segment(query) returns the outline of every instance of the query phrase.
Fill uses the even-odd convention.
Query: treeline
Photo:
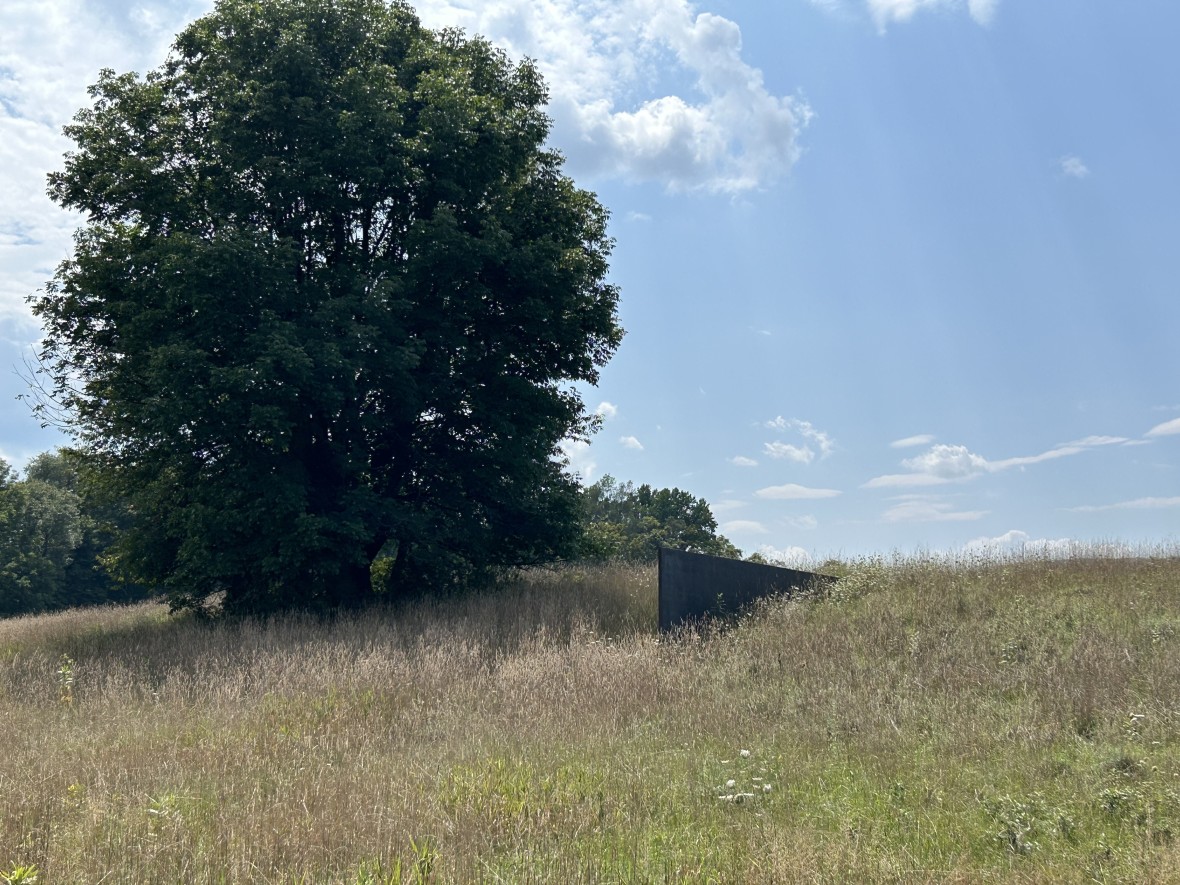
[[[0,616],[4,616],[105,603],[134,601],[148,596],[147,588],[113,579],[102,562],[126,515],[107,505],[97,506],[81,492],[78,469],[66,451],[38,454],[20,477],[7,462],[0,458]]]
[[[608,475],[583,490],[583,551],[587,559],[655,562],[660,547],[739,559],[741,551],[717,531],[717,523],[706,501],[678,488],[655,489],[646,484],[636,486],[630,482],[621,482]]]
[[[77,454],[62,450],[36,455],[21,476],[0,458],[0,617],[106,603],[138,601],[152,595],[147,587],[115,579],[108,569],[108,554],[132,518],[127,508],[101,503],[82,488]],[[579,553],[585,560],[653,563],[661,547],[739,558],[741,552],[719,532],[707,501],[677,488],[661,488],[619,481],[608,475],[583,490]]]

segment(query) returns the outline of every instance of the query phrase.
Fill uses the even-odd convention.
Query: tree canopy
[[[127,503],[133,518],[112,549],[120,574],[166,590],[175,606],[200,606],[217,593],[230,611],[361,604],[373,594],[372,564],[380,557],[393,590],[568,554],[577,542],[580,493],[559,452],[562,439],[587,436],[594,426],[572,382],[593,382],[621,340],[615,288],[606,281],[610,241],[605,208],[562,173],[562,156],[547,147],[546,87],[531,62],[514,63],[482,39],[425,30],[402,0],[223,0],[178,35],[166,64],[143,77],[104,70],[67,133],[76,146],[50,180],[50,194],[61,206],[86,213],[72,256],[32,304],[47,333],[41,358],[54,403],[65,407],[95,490]]]
[[[113,582],[101,562],[113,536],[112,509],[97,508],[80,493],[77,469],[67,453],[41,453],[30,462],[22,479],[0,458],[0,616],[143,598],[145,588]]]
[[[717,533],[717,524],[706,501],[678,488],[655,489],[646,484],[636,487],[632,482],[620,482],[608,475],[586,488],[583,499],[584,543],[586,555],[592,558],[617,559],[639,562],[655,562],[660,547],[734,558],[740,557],[740,552],[728,539]]]

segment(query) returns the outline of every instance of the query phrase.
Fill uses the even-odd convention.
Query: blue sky
[[[613,211],[614,268],[627,338],[587,401],[604,419],[591,446],[570,445],[571,464],[591,481],[603,475],[685,489],[710,501],[724,532],[740,547],[793,558],[1108,542],[1175,542],[1180,536],[1180,97],[1180,6],[1169,0],[775,0],[487,0],[425,0],[417,6],[427,25],[460,25],[539,62],[551,85],[554,144],[568,156],[567,171]],[[175,30],[212,6],[203,0],[4,0],[0,22],[0,454],[18,465],[62,439],[40,428],[20,401],[22,362],[39,334],[23,303],[67,253],[75,222],[44,198],[44,178],[69,146],[59,134],[103,66],[143,71],[160,63]]]

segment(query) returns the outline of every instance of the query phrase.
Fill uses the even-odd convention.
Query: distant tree
[[[82,478],[84,459],[80,453],[68,450],[40,453],[30,461],[25,470],[25,481],[39,481],[73,495],[79,512],[78,541],[63,577],[63,587],[58,596],[60,605],[72,607],[108,603],[123,603],[143,599],[151,595],[150,588],[133,582],[113,579],[106,563],[108,550],[131,523],[131,515],[125,501],[94,497]]]
[[[567,555],[578,541],[579,489],[560,456],[560,441],[590,433],[594,424],[570,382],[592,382],[620,342],[616,289],[605,282],[610,247],[605,209],[562,174],[562,157],[547,148],[546,88],[532,63],[514,64],[483,40],[425,30],[402,0],[218,0],[214,11],[179,34],[167,64],[143,77],[104,71],[67,133],[77,146],[49,183],[54,201],[87,216],[71,257],[32,306],[46,329],[41,361],[54,405],[65,407],[97,492],[127,505],[134,518],[110,551],[121,576],[165,589],[176,607],[199,607],[219,592],[230,611],[361,604],[372,597],[375,559],[392,588],[453,582],[475,573]]]
[[[636,487],[630,482],[621,483],[608,475],[585,489],[583,497],[584,553],[591,558],[614,559],[644,562],[655,560],[661,547],[735,558],[740,556],[740,551],[725,537],[717,533],[717,524],[706,501],[678,488],[654,489],[646,484]]]
[[[24,476],[25,480],[36,480],[65,491],[77,493],[79,489],[79,474],[76,464],[71,462],[68,455],[61,450],[41,453],[31,459],[25,469]]]
[[[112,602],[122,602],[147,597],[147,588],[113,581],[102,563],[103,556],[118,531],[118,519],[111,520],[110,513],[93,510],[80,492],[78,471],[70,458],[62,451],[37,455],[28,466],[21,480],[4,461],[0,463],[0,616]]]
[[[4,481],[0,489],[0,615],[9,615],[58,607],[62,604],[66,573],[81,538],[78,496],[37,479],[16,480],[8,464],[0,462]]]

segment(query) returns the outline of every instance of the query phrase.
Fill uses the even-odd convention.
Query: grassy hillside
[[[144,606],[0,621],[1,790],[0,873],[35,864],[44,883],[661,882],[777,882],[1180,881],[1180,559],[1175,548],[1128,558],[1079,555],[1069,560],[860,562],[830,599],[772,603],[727,629],[662,639],[655,636],[655,574],[621,569],[534,574],[496,596],[423,604],[326,623],[292,617],[268,623],[208,626]]]

